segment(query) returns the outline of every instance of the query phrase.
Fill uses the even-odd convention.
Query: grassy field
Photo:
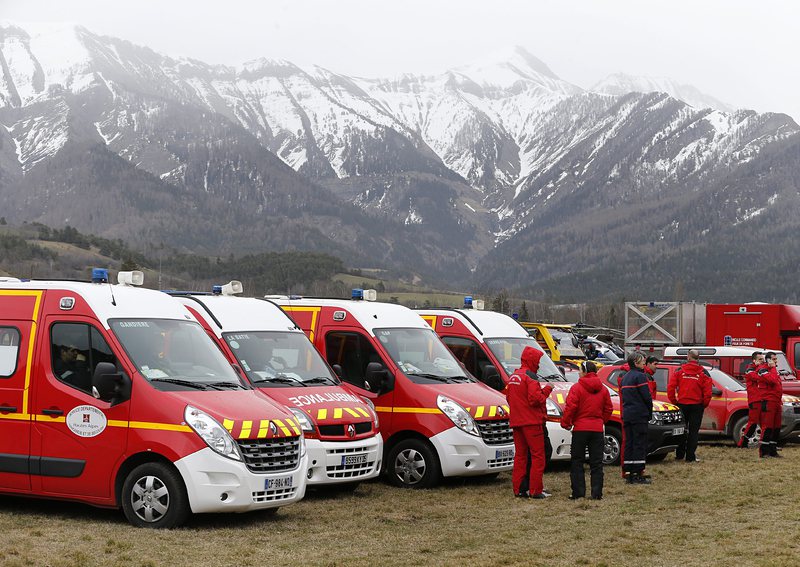
[[[648,467],[654,481],[652,486],[625,486],[615,469],[606,469],[605,498],[601,501],[569,502],[569,470],[563,463],[545,474],[545,485],[555,496],[545,501],[524,501],[512,498],[509,473],[493,481],[453,480],[436,489],[422,491],[398,490],[379,482],[364,484],[352,494],[310,492],[303,502],[280,510],[275,516],[260,514],[195,516],[185,528],[162,532],[130,528],[119,511],[93,509],[82,505],[0,497],[0,565],[75,566],[85,565],[158,566],[362,565],[430,564],[435,565],[800,565],[800,508],[793,494],[800,484],[800,444],[783,449],[783,459],[759,460],[754,450],[737,450],[730,446],[702,446],[698,453],[703,461],[690,465],[669,460]]]

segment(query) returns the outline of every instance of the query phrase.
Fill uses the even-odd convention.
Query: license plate
[[[674,428],[672,432],[673,435],[683,435],[685,430],[684,427],[677,427],[679,428]]]
[[[496,450],[496,459],[508,458],[514,456],[514,451],[513,447],[508,449],[500,450]]]
[[[367,463],[367,454],[363,454],[359,455],[343,455],[341,464],[342,466],[351,465],[359,465]]]
[[[287,488],[292,488],[292,480],[293,480],[291,476],[286,476],[288,477],[273,478],[265,480],[265,490],[271,490]]]

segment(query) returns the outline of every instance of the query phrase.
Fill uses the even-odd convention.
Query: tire
[[[439,482],[441,474],[438,458],[433,449],[429,444],[416,439],[406,439],[396,444],[389,453],[387,461],[387,474],[389,482],[396,486],[406,488],[430,488]]]
[[[734,444],[738,445],[748,421],[748,415],[743,415],[734,422],[731,432]],[[754,446],[754,438],[757,443],[760,438],[761,432],[760,425],[757,425],[753,435],[748,442],[748,447]]]
[[[133,526],[159,529],[167,529],[181,526],[190,514],[187,492],[179,473],[171,466],[157,462],[140,464],[128,474],[123,484],[121,496],[121,506],[126,517]]]
[[[618,466],[620,463],[620,459],[622,451],[622,436],[620,428],[606,425],[604,437],[604,446],[603,465]]]

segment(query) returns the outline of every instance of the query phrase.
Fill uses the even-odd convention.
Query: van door
[[[27,406],[26,387],[30,380],[32,362],[27,355],[33,347],[35,337],[31,335],[34,328],[32,321],[16,321],[4,320],[0,327],[0,488],[27,491],[31,488],[28,467],[30,451],[30,423]]]
[[[47,318],[49,345],[42,345],[43,353],[41,357],[46,370],[37,382],[33,395],[32,411],[35,422],[32,439],[32,478],[33,488],[52,494],[104,498],[113,498],[113,472],[126,452],[130,401],[126,400],[114,406],[95,398],[91,393],[91,379],[94,369],[99,362],[110,362],[122,369],[103,332],[90,319],[76,318],[67,321]]]
[[[798,377],[800,377],[800,337],[788,337],[786,344],[786,355],[791,368]]]

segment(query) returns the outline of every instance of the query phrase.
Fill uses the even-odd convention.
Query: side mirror
[[[365,375],[364,388],[377,394],[389,391],[394,387],[393,378],[381,363],[377,362],[369,362],[366,368]]]
[[[96,365],[92,379],[92,393],[95,398],[108,402],[114,405],[126,400],[130,397],[131,381],[129,377],[123,373],[119,372],[114,364],[109,362],[101,362]]]
[[[344,379],[344,374],[341,365],[337,364],[333,364],[332,367],[333,370],[339,379],[342,380]]]
[[[499,374],[497,368],[493,365],[488,365],[483,368],[482,372],[481,381],[490,387],[498,391],[503,391],[505,384]]]
[[[721,396],[723,392],[722,391],[721,389],[716,386],[712,386],[712,396]]]

